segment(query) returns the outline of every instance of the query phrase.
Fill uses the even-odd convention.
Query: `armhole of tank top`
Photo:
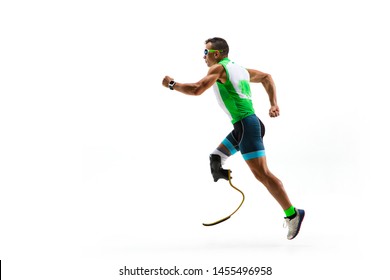
[[[228,71],[225,65],[221,63],[218,63],[224,68],[226,75],[226,79],[225,83],[222,83],[218,78],[217,82],[221,84],[226,84],[226,82],[230,80],[229,72]]]

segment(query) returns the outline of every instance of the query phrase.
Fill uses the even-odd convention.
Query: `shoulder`
[[[209,73],[221,73],[225,70],[224,69],[223,65],[222,65],[218,63],[213,65],[209,68]]]
[[[218,63],[213,65],[212,65],[209,69],[208,75],[212,75],[212,76],[216,77],[217,80],[223,83],[225,83],[227,78],[226,70],[224,66],[222,64]]]

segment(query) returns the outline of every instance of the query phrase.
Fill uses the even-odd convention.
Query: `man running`
[[[284,210],[286,223],[288,227],[287,239],[291,240],[298,235],[305,214],[304,210],[295,208],[292,204],[281,181],[270,171],[267,165],[263,139],[265,128],[262,122],[256,115],[252,104],[250,83],[262,83],[269,97],[271,107],[269,111],[270,118],[279,116],[279,109],[277,102],[275,86],[271,75],[254,69],[246,69],[232,62],[228,57],[229,47],[226,41],[221,38],[215,37],[205,40],[204,58],[209,70],[206,76],[196,83],[180,83],[168,76],[163,79],[162,84],[172,90],[178,91],[185,94],[197,96],[203,94],[208,88],[213,87],[218,102],[229,117],[233,125],[233,129],[210,156],[210,164],[211,172],[215,182],[222,178],[228,180],[228,170],[221,168],[228,157],[239,151],[257,180],[261,182]]]

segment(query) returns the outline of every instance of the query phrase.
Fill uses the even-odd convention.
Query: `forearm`
[[[274,82],[271,76],[269,75],[267,75],[262,81],[262,83],[269,97],[269,99],[271,106],[275,106],[277,105],[277,101],[276,90]]]
[[[179,83],[177,81],[174,87],[173,86],[174,90],[175,90],[187,95],[197,96],[203,93],[204,91],[198,83]]]
[[[162,82],[163,86],[171,88],[184,94],[195,96],[201,95],[203,93],[215,83],[221,76],[221,74],[224,69],[222,65],[218,65],[211,67],[207,75],[199,81],[195,83],[181,83],[175,82],[173,78],[166,75]],[[172,87],[172,83],[174,84]]]

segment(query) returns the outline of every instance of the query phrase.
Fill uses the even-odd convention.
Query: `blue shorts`
[[[249,160],[251,159],[265,156],[265,152],[263,142],[263,137],[265,133],[265,126],[257,116],[254,113],[253,115],[246,117],[238,122],[234,123],[234,130],[221,142],[229,151],[232,155],[238,151],[240,151],[242,155],[245,160]]]

